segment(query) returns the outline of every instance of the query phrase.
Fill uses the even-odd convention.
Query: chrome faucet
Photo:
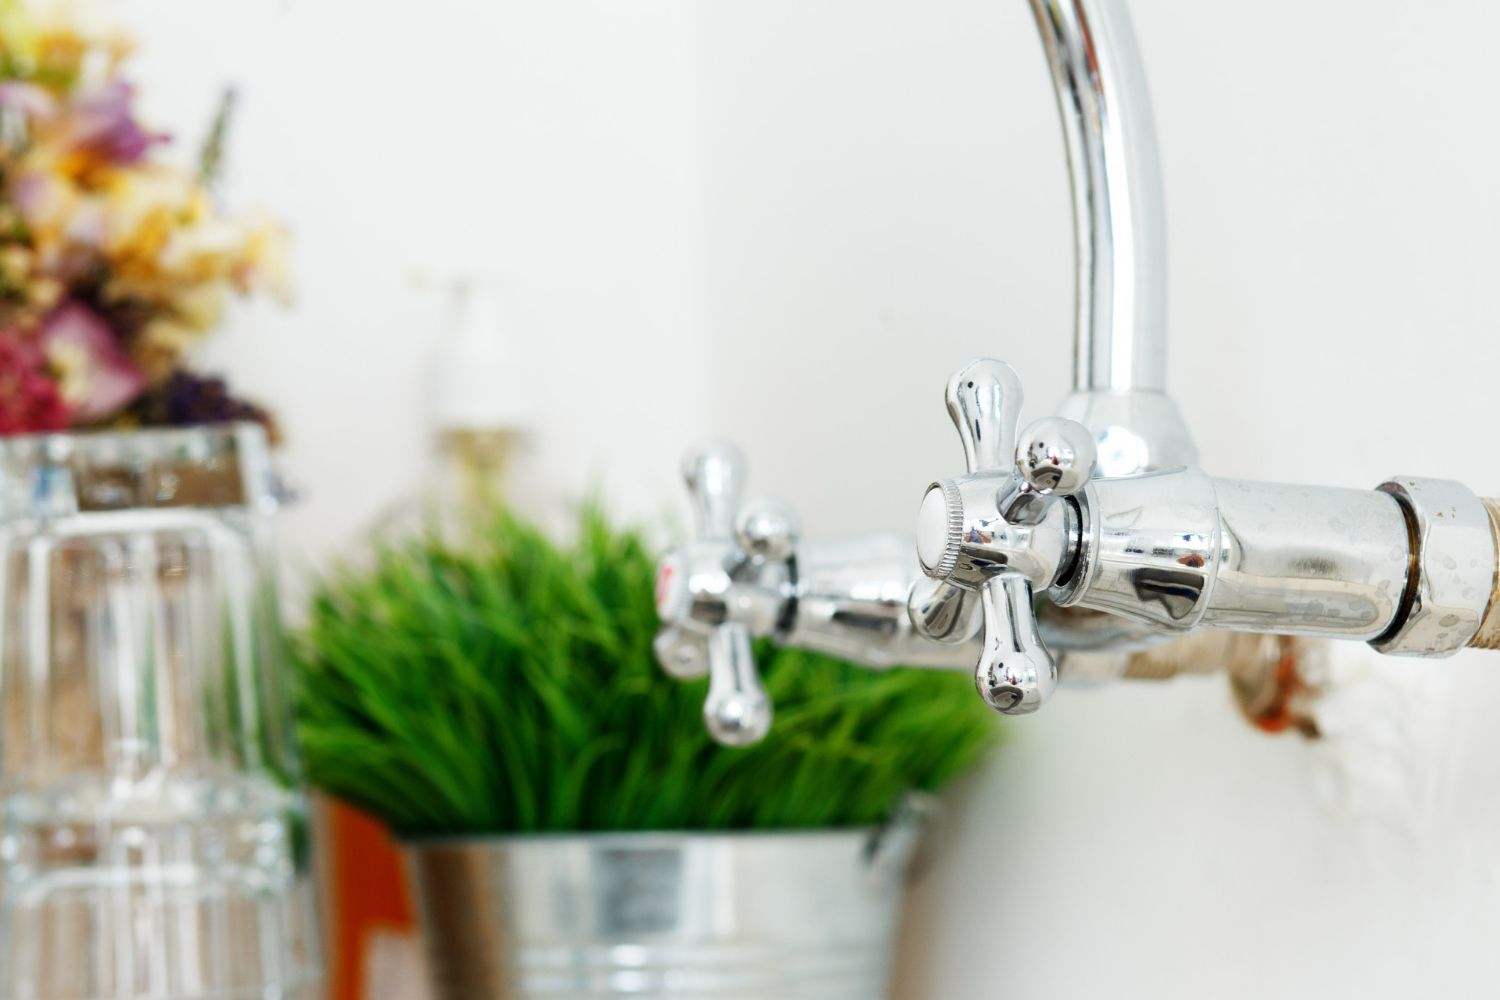
[[[1165,225],[1154,129],[1142,65],[1123,0],[1029,0],[1053,74],[1072,182],[1076,251],[1075,385],[1056,418],[1037,421],[1016,437],[1021,388],[1013,371],[997,361],[978,361],[959,371],[947,385],[946,402],[963,442],[968,475],[932,484],[918,513],[918,556],[926,573],[946,587],[913,600],[913,614],[936,602],[968,614],[977,602],[985,631],[975,679],[987,702],[1004,713],[1032,712],[1051,694],[1058,672],[1033,609],[1063,622],[1082,610],[1117,622],[1119,642],[1204,628],[1365,640],[1384,653],[1444,656],[1464,646],[1500,647],[1497,505],[1454,482],[1399,477],[1368,491],[1217,480],[1202,473],[1182,416],[1165,392]]]
[[[1384,653],[1441,657],[1466,645],[1500,648],[1499,505],[1449,481],[1399,478],[1368,491],[1219,480],[1203,473],[1182,415],[1165,390],[1165,223],[1154,127],[1139,53],[1122,0],[1029,0],[1050,66],[1064,135],[1073,201],[1076,273],[1074,387],[1054,416],[1017,430],[1022,388],[1013,370],[998,361],[975,361],[950,379],[945,400],[962,440],[967,473],[929,486],[919,511],[914,562],[909,544],[890,536],[822,546],[800,545],[790,509],[764,500],[738,509],[743,461],[723,446],[691,455],[684,471],[698,508],[699,537],[666,557],[658,579],[658,604],[664,626],[656,647],[664,668],[677,676],[711,676],[705,719],[716,738],[735,745],[755,742],[770,726],[772,709],[751,662],[752,635],[828,652],[871,666],[902,664],[975,669],[978,689],[992,707],[1010,715],[1036,711],[1060,678],[1052,651],[1109,650],[1142,658],[1142,676],[1213,668],[1218,660],[1136,651],[1197,629],[1365,640]]]

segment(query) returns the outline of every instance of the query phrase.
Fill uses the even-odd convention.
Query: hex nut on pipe
[[[1378,489],[1397,498],[1408,521],[1411,559],[1403,608],[1391,630],[1369,643],[1381,653],[1429,657],[1449,655],[1470,643],[1476,636],[1490,603],[1497,572],[1495,532],[1484,503],[1462,484],[1448,480],[1399,477],[1383,483]]]
[[[1479,631],[1469,644],[1474,647],[1489,649],[1500,649],[1500,500],[1485,497],[1482,501],[1489,515],[1496,550],[1497,570],[1493,583],[1489,605]]]

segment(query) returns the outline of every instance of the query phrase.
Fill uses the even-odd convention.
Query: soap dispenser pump
[[[461,507],[469,507],[499,499],[503,489],[505,472],[528,423],[528,397],[517,345],[507,315],[503,274],[498,268],[477,264],[439,266],[423,276],[423,283],[439,287],[448,297],[445,325],[435,353],[431,384],[430,416],[444,467],[457,481],[445,484]]]

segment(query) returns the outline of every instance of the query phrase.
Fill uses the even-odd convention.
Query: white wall
[[[278,405],[293,433],[287,463],[310,497],[288,520],[293,563],[345,543],[420,470],[421,361],[433,335],[429,302],[403,284],[403,269],[426,253],[494,242],[514,264],[516,306],[549,400],[537,450],[535,489],[564,496],[601,474],[632,511],[675,500],[675,456],[701,427],[738,437],[754,461],[753,486],[795,500],[810,534],[907,527],[921,486],[957,468],[959,451],[938,398],[948,371],[981,352],[1016,364],[1038,415],[1060,398],[1068,381],[1071,270],[1065,176],[1044,65],[1021,0],[676,0],[267,5],[156,0],[133,5],[148,29],[151,98],[179,121],[207,107],[200,87],[232,72],[248,85],[233,187],[282,208],[297,222],[302,303],[288,315],[259,310],[237,323],[214,352]],[[1481,996],[1500,972],[1500,737],[1489,722],[1500,688],[1493,657],[1394,665],[1355,647],[1338,653],[1346,685],[1329,711],[1330,739],[1314,745],[1249,732],[1216,681],[1065,691],[1045,713],[1011,726],[1012,742],[966,791],[913,904],[900,995],[907,1000],[1025,997]],[[1500,341],[1494,174],[1500,7],[1474,0],[1134,2],[1156,102],[1171,220],[1171,381],[1212,472],[1368,487],[1394,471],[1461,477],[1481,489],[1500,487],[1500,460],[1485,439]]]
[[[222,85],[239,83],[243,95],[230,150],[229,197],[272,207],[293,226],[298,297],[294,310],[259,305],[242,311],[204,355],[208,366],[226,368],[249,394],[273,403],[287,430],[286,473],[307,499],[284,519],[290,562],[313,561],[350,544],[392,507],[419,490],[425,470],[430,361],[447,310],[444,296],[413,281],[414,272],[448,260],[497,260],[509,276],[506,294],[541,419],[519,475],[532,497],[576,498],[596,486],[638,515],[677,500],[676,455],[695,437],[708,390],[700,313],[702,98],[698,18],[693,5],[667,0],[491,4],[460,0],[405,4],[244,2],[240,0],[132,0],[125,6],[144,43],[139,58],[146,107],[172,125],[187,152],[196,149]]]

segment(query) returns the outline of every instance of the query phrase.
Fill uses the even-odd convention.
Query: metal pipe
[[[1074,214],[1076,275],[1074,387],[1077,392],[1165,392],[1166,383],[1165,317],[1166,291],[1164,202],[1151,104],[1137,44],[1122,0],[1029,0],[1052,72],[1070,172]]]
[[[1078,584],[1079,604],[1147,622],[1164,629],[1220,628],[1234,631],[1308,635],[1369,641],[1386,634],[1397,618],[1408,578],[1410,550],[1408,524],[1398,501],[1379,491],[1213,479],[1192,468],[1171,475],[1096,482],[1086,500],[1089,528],[1082,542],[1086,564]]]
[[[1213,479],[1219,513],[1218,572],[1201,624],[1234,631],[1303,634],[1368,641],[1384,635],[1398,616],[1410,564],[1409,531],[1399,502],[1379,491]]]

